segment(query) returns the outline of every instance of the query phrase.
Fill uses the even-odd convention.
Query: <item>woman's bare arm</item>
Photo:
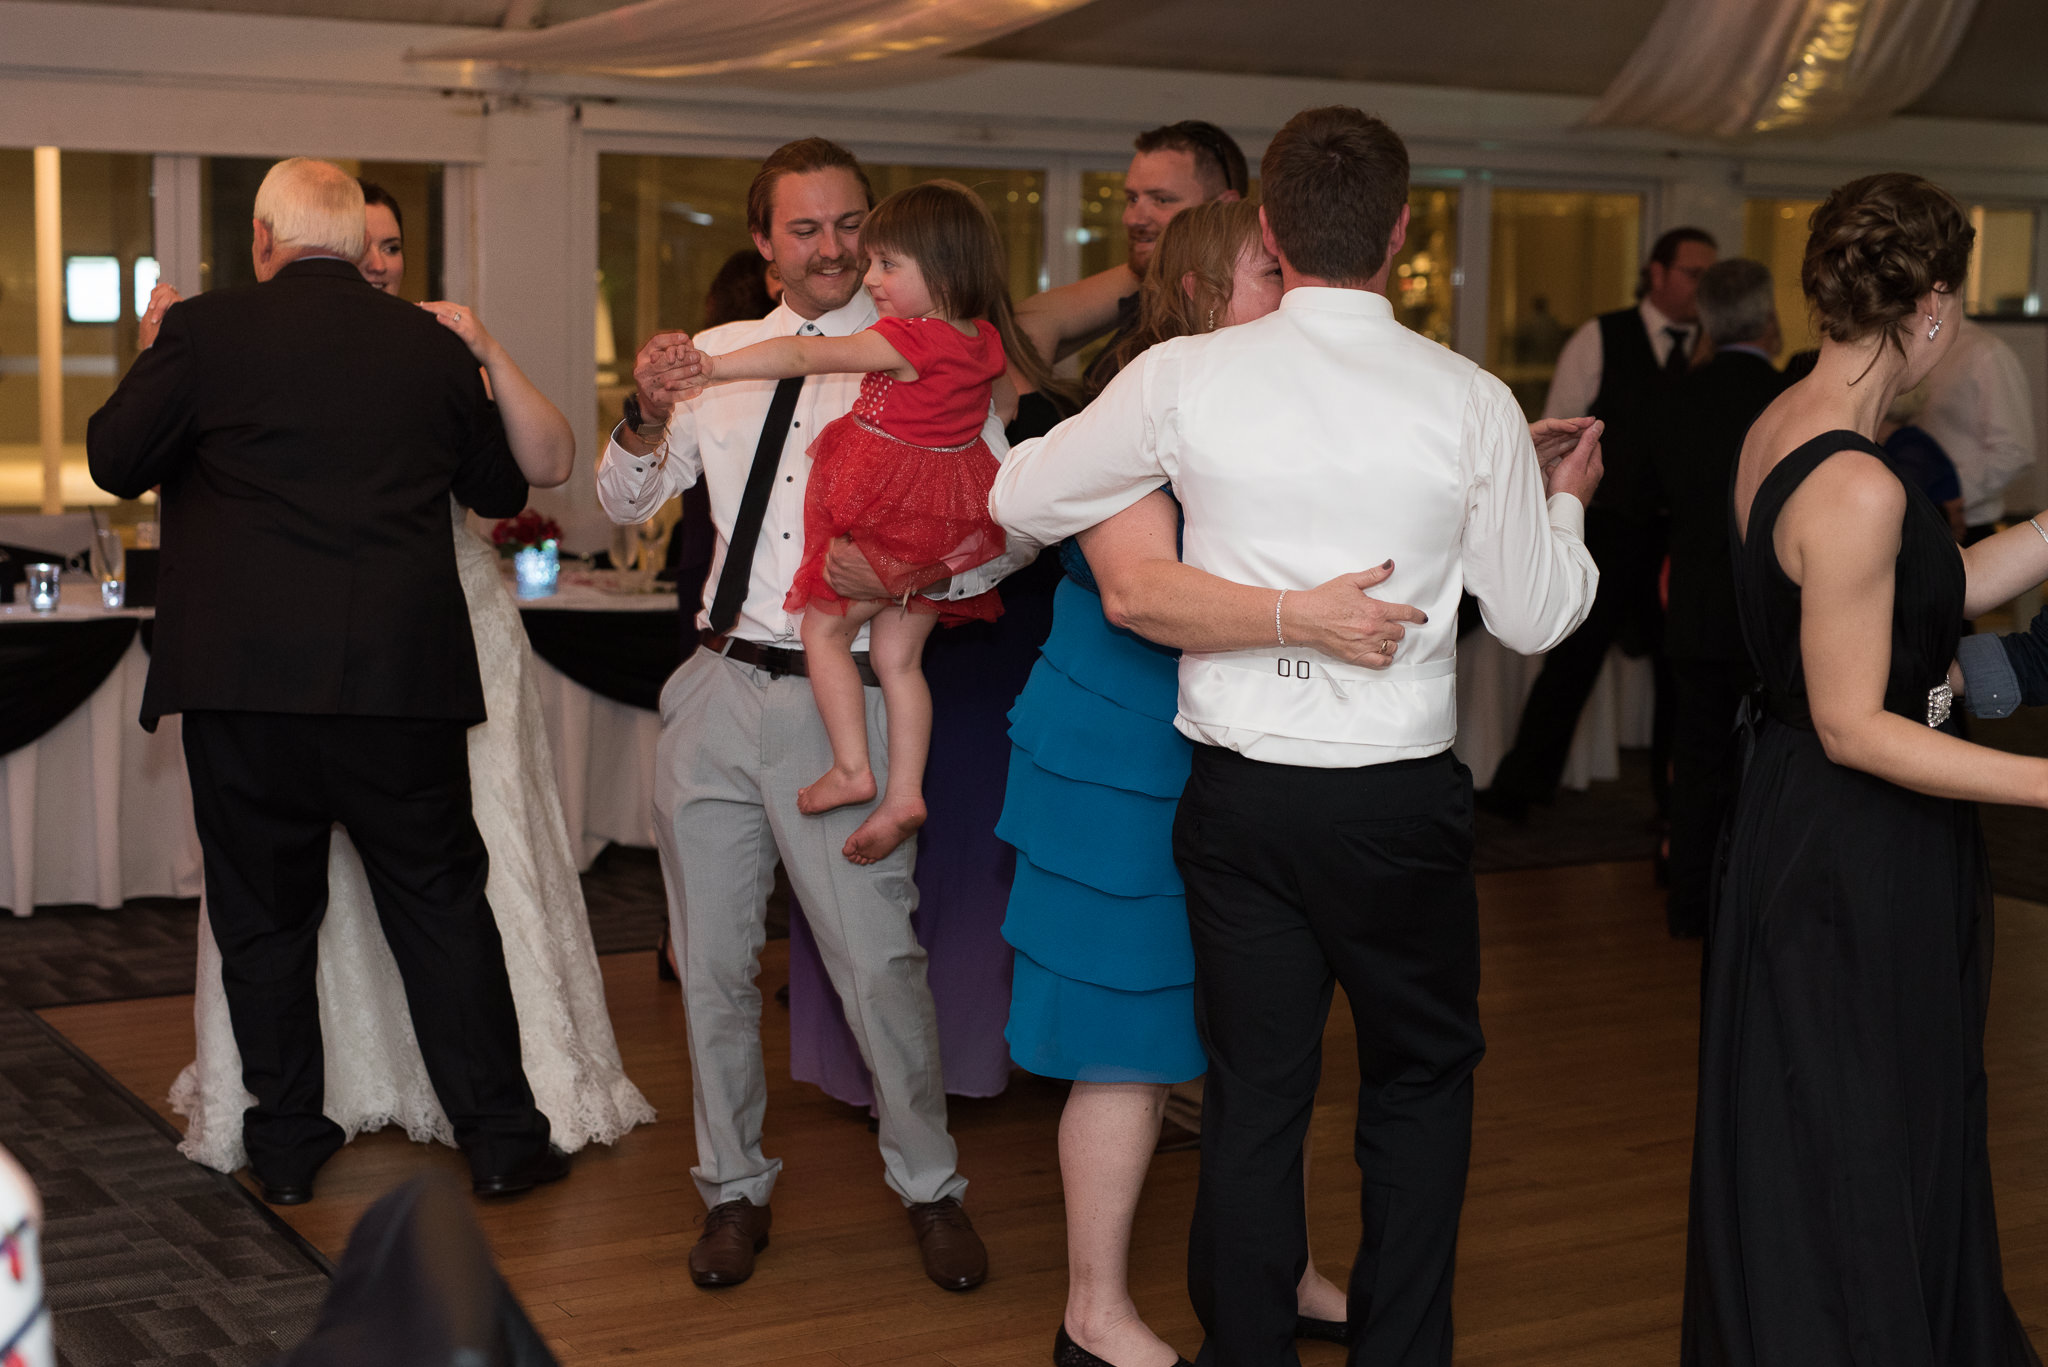
[[[1279,644],[1275,629],[1277,589],[1242,585],[1180,562],[1177,547],[1179,509],[1165,492],[1154,492],[1078,537],[1101,591],[1108,620],[1162,645],[1197,651],[1241,650]],[[1418,608],[1371,599],[1363,591],[1383,581],[1392,571],[1391,560],[1380,567],[1341,576],[1313,589],[1289,591],[1280,603],[1280,631],[1287,644],[1304,646],[1348,663],[1371,668],[1387,667],[1406,630],[1404,623],[1428,620]]]
[[[1787,574],[1801,586],[1801,652],[1813,724],[1829,759],[1934,797],[2048,806],[2048,760],[2018,756],[1961,741],[1914,720],[1884,710],[1884,697],[1890,671],[1894,581],[1906,495],[1897,478],[1873,456],[1844,451],[1820,465],[1789,499],[1775,529],[1775,545]]]
[[[2048,578],[2048,539],[2025,521],[1963,550],[1968,580],[1964,610],[1966,617],[1975,617],[2014,598]]]
[[[530,486],[544,488],[555,487],[567,482],[574,470],[575,440],[573,429],[558,408],[535,386],[468,307],[435,300],[421,305],[463,340],[485,372],[487,383],[504,425],[510,450]]]
[[[1114,325],[1120,301],[1139,290],[1140,282],[1127,265],[1121,264],[1081,280],[1033,295],[1016,305],[1018,327],[1037,349],[1048,366]]]

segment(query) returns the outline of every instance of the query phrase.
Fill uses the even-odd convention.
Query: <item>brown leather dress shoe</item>
[[[919,1244],[926,1275],[942,1289],[964,1292],[981,1284],[988,1275],[987,1251],[957,1198],[946,1198],[939,1201],[909,1205],[906,1213]]]
[[[740,1284],[753,1274],[756,1254],[768,1245],[771,1214],[768,1206],[756,1206],[745,1197],[713,1205],[705,1217],[702,1235],[689,1254],[688,1265],[693,1282],[702,1287],[722,1287]]]

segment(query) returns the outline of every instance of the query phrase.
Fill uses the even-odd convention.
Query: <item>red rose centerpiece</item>
[[[561,532],[558,524],[530,508],[513,518],[499,521],[492,529],[492,540],[502,553],[510,553],[514,563],[516,596],[522,600],[551,596],[556,590],[559,574],[559,540]]]

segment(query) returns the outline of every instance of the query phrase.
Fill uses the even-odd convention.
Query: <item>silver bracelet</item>
[[[1281,624],[1281,612],[1286,594],[1289,590],[1281,589],[1276,599],[1274,618],[1275,631],[1278,644],[1284,647],[1287,643],[1285,639]],[[2043,534],[2048,537],[2048,532]]]
[[[2029,525],[2033,527],[2042,538],[2044,542],[2048,542],[2048,530],[2044,530],[2037,521],[2035,517],[2031,517],[2027,520]]]

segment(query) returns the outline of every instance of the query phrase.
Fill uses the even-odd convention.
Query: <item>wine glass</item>
[[[125,600],[125,552],[118,531],[108,526],[96,526],[91,551],[91,568],[100,584],[103,606],[108,609],[121,609]]]

